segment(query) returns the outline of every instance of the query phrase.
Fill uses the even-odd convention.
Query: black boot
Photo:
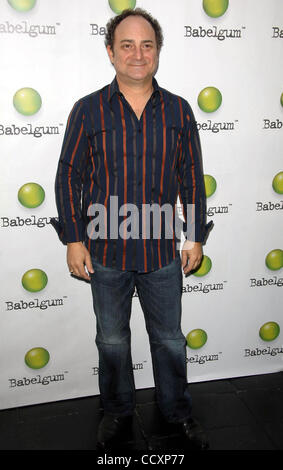
[[[131,426],[132,416],[126,416],[116,417],[112,415],[105,414],[101,421],[99,425],[98,432],[98,440],[97,445],[98,449],[105,449],[111,444],[112,444],[115,438],[119,436],[121,432],[125,430]]]
[[[190,418],[185,421],[181,423],[180,424],[182,433],[189,442],[195,448],[199,450],[204,450],[208,448],[209,447],[209,443],[206,435],[205,432],[198,421],[192,418]]]

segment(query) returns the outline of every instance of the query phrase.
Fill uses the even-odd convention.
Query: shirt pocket
[[[173,125],[172,126],[168,126],[166,129],[166,145],[169,156],[169,160],[170,166],[171,171],[176,169],[178,163],[178,159],[180,154],[181,147],[181,143],[182,129]]]
[[[91,153],[92,153],[97,174],[99,175],[101,171],[105,172],[109,171],[112,173],[116,174],[118,170],[117,166],[116,155],[116,139],[115,135],[116,131],[115,128],[109,128],[103,128],[92,132],[89,138],[90,139]]]

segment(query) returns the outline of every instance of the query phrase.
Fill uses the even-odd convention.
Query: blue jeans
[[[163,268],[147,273],[140,273],[133,271],[123,271],[105,267],[92,259],[94,274],[91,274],[91,284],[97,327],[96,342],[99,354],[99,385],[104,412],[118,416],[125,416],[133,414],[135,406],[135,388],[131,352],[131,340],[130,321],[132,297],[136,285],[141,306],[144,314],[147,331],[149,338],[157,401],[160,409],[166,420],[170,422],[181,422],[191,416],[191,397],[188,390],[186,371],[186,340],[181,330],[181,310],[182,278],[181,261],[179,255],[173,262]]]

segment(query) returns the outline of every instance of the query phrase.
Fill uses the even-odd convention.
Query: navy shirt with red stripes
[[[107,267],[142,272],[148,272],[165,266],[179,256],[180,242],[180,220],[186,220],[182,227],[185,237],[194,241],[204,242],[211,224],[206,224],[206,200],[199,137],[192,109],[186,100],[165,90],[153,78],[153,92],[139,120],[120,90],[116,78],[112,83],[76,102],[69,116],[58,166],[55,184],[56,201],[59,217],[50,220],[63,244],[82,241],[96,261]],[[184,217],[179,218],[177,202],[181,203]],[[156,231],[156,219],[161,227]],[[172,212],[161,209],[172,207]],[[147,214],[143,207],[149,208]]]

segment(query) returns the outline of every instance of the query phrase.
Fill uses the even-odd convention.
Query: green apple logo
[[[222,102],[222,97],[221,93],[217,88],[210,86],[205,88],[199,93],[198,98],[198,104],[201,110],[207,113],[210,113],[216,111],[220,106]]]
[[[279,194],[283,194],[283,171],[282,171],[278,173],[274,176],[272,183],[272,186],[275,192]]]
[[[278,337],[280,332],[280,328],[278,324],[276,322],[270,321],[261,326],[259,333],[260,338],[265,341],[272,341]]]
[[[282,268],[283,266],[283,250],[279,249],[274,249],[268,253],[265,259],[265,263],[268,269],[269,268],[271,270],[278,270]]]
[[[48,278],[45,272],[40,269],[31,269],[24,273],[22,277],[22,285],[27,291],[32,292],[37,292],[43,290],[46,286],[48,282]]]
[[[216,18],[221,16],[225,13],[227,9],[229,4],[229,0],[203,0],[203,8],[207,15],[211,17]]]
[[[114,13],[118,14],[122,13],[123,10],[128,9],[134,9],[136,5],[136,0],[109,0],[109,3],[110,7]]]
[[[41,107],[42,103],[41,98],[39,94],[36,90],[32,88],[26,87],[27,88],[22,88],[18,90],[15,94],[13,98],[13,104],[16,110],[20,113],[27,116],[32,115],[38,112]]]
[[[205,276],[211,269],[212,265],[211,259],[208,256],[204,255],[201,263],[198,269],[192,273],[194,276],[199,277]]]
[[[204,175],[204,180],[206,196],[208,198],[213,195],[216,190],[217,185],[216,181],[214,177],[210,175]]]
[[[25,207],[29,208],[33,208],[37,207],[42,204],[45,198],[45,194],[44,190],[39,184],[30,182],[25,184],[19,189],[18,194],[18,199],[21,204]]]
[[[202,347],[207,341],[207,335],[205,331],[201,329],[194,329],[188,333],[186,337],[187,343],[188,346],[192,349],[198,349]]]
[[[8,0],[8,3],[16,10],[21,12],[25,12],[30,10],[35,6],[36,0]]]
[[[48,364],[50,357],[49,352],[45,349],[41,347],[35,347],[27,352],[25,356],[25,361],[26,365],[32,369],[38,369],[42,368]]]

